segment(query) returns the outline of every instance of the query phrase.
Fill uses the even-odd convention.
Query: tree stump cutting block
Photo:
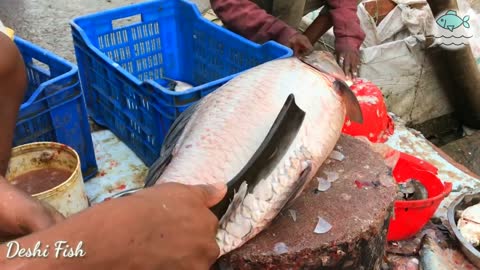
[[[371,150],[370,146],[364,142],[349,136],[342,136],[337,145],[336,150],[344,155],[344,160],[330,159],[321,167],[317,176],[333,181],[330,188],[323,192],[317,191],[319,181],[314,179],[290,208],[283,210],[267,229],[241,247],[219,259],[218,264],[220,269],[244,270],[263,269],[343,269],[368,270],[379,269],[384,255],[388,225],[392,213],[397,187],[389,169],[385,164],[381,156]],[[329,231],[323,233],[314,233],[320,218],[327,222],[321,229]]]

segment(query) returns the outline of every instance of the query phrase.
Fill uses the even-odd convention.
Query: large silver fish
[[[165,140],[159,160],[152,166],[146,181],[146,187],[167,182],[176,182],[193,185],[220,182],[227,182],[230,190],[224,201],[213,209],[221,219],[217,235],[217,242],[223,255],[241,246],[265,228],[285,206],[297,197],[332,151],[341,133],[347,112],[351,120],[362,122],[360,107],[355,97],[344,80],[345,76],[330,54],[318,52],[303,60],[292,58],[271,61],[251,69],[233,79],[189,108],[174,123]]]

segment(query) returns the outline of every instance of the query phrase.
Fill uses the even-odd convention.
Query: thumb
[[[227,187],[225,183],[216,183],[214,184],[210,184],[193,186],[192,188],[196,189],[200,194],[206,206],[210,208],[218,204],[225,196],[227,191]]]
[[[38,209],[35,214],[30,216],[30,225],[29,225],[31,232],[34,232],[46,229],[60,222],[66,218],[49,204],[44,202],[38,202]]]
[[[45,208],[47,210],[48,214],[54,223],[58,223],[66,219],[66,217],[55,208],[48,203],[44,202],[42,202],[42,204]]]

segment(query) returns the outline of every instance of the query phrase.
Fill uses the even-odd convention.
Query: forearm
[[[213,10],[222,21],[225,26],[232,31],[246,38],[258,43],[263,43],[270,40],[274,40],[285,45],[291,37],[298,32],[297,31],[282,21],[269,14],[264,10],[254,3],[248,0],[211,0],[211,5]]]
[[[334,29],[336,50],[341,50],[348,49],[352,48],[359,49],[365,38],[365,34],[361,28],[359,19],[357,15],[357,0],[327,0],[330,14]]]
[[[15,127],[19,108],[24,96],[27,85],[27,77],[23,61],[20,53],[15,45],[9,37],[2,33],[0,33],[0,63],[0,128],[2,135],[0,138],[0,175],[5,175],[10,156]]]
[[[140,220],[147,217],[143,214],[141,202],[132,196],[131,198],[109,202],[94,207],[48,229],[22,238],[8,244],[0,245],[0,270],[13,270],[34,269],[38,270],[57,269],[73,270],[94,269],[129,269],[134,266],[128,260],[130,250],[135,251],[138,245],[142,244],[138,239],[141,235]],[[35,251],[37,256],[29,258],[19,258],[18,247]],[[111,234],[115,229],[119,231],[116,238],[103,238]],[[121,234],[121,228],[127,228],[132,234]],[[38,242],[42,246],[36,252],[34,249]],[[66,245],[73,249],[70,253]],[[126,258],[121,261],[117,258]],[[133,211],[128,210],[140,209]]]
[[[305,31],[304,34],[309,39],[312,44],[315,44],[332,26],[332,21],[329,14],[320,14],[311,24]]]

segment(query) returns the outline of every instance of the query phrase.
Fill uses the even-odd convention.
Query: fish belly
[[[175,147],[172,160],[157,183],[176,182],[193,185],[220,182],[227,182],[236,176],[254,154],[267,135],[289,94],[294,94],[297,105],[306,113],[304,121],[292,144],[278,147],[288,147],[287,152],[270,174],[263,179],[247,194],[241,194],[237,204],[231,206],[220,222],[217,240],[223,254],[239,247],[257,234],[272,221],[296,189],[299,176],[309,165],[312,169],[307,179],[311,180],[321,165],[333,149],[340,135],[345,117],[345,108],[339,96],[333,91],[331,82],[328,77],[316,71],[294,58],[290,58],[268,62],[252,69],[235,78],[203,99],[189,121]]]

